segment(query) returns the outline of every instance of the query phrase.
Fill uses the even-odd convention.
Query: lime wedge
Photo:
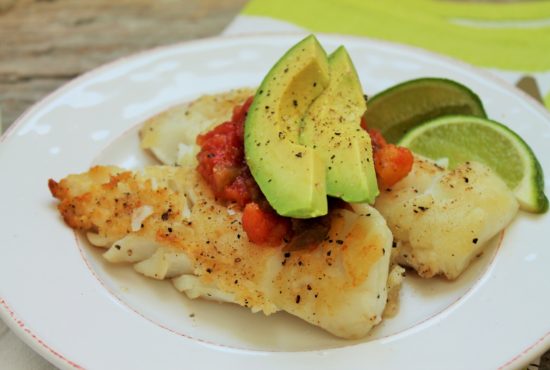
[[[465,86],[457,82],[441,78],[423,78],[404,82],[394,86],[376,95],[368,100],[368,106],[365,116],[367,127],[378,129],[389,143],[395,143],[405,134],[417,125],[440,116],[453,114],[470,115],[486,118],[486,114],[481,101],[475,93]]]
[[[453,115],[441,117],[430,121],[416,127],[409,132],[397,144],[407,147],[416,153],[436,160],[446,158],[451,169],[466,161],[476,161],[484,164],[493,169],[504,181],[514,193],[520,204],[520,208],[526,211],[537,213],[544,213],[548,208],[548,200],[544,193],[544,182],[542,168],[530,147],[514,132],[500,123],[486,119],[470,116]]]

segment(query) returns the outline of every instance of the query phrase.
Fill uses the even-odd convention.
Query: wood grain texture
[[[0,106],[2,113],[2,123],[4,128],[10,124],[29,106],[67,81],[95,67],[120,57],[157,46],[216,35],[221,32],[245,4],[246,0],[46,0],[0,0]]]

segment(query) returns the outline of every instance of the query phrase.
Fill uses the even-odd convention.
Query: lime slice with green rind
[[[484,164],[493,169],[513,191],[523,210],[536,213],[544,213],[548,208],[548,200],[544,193],[544,185],[543,172],[541,166],[532,150],[524,140],[509,128],[498,122],[478,117],[459,115],[451,115],[438,118],[417,126],[410,131],[397,143],[408,148],[415,153],[436,160],[446,158],[451,169],[466,161],[476,161]]]
[[[462,84],[448,79],[438,78],[421,78],[404,82],[394,86],[376,95],[368,100],[368,106],[365,116],[367,127],[378,129],[389,143],[395,143],[404,135],[416,126],[422,123],[440,116],[453,114],[470,115],[486,118],[486,114],[480,98],[471,90]]]

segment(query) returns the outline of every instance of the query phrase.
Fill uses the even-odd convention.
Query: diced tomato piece
[[[367,130],[367,122],[364,116],[362,116],[360,122],[360,127],[363,128],[366,132]]]
[[[414,160],[413,156],[409,149],[391,144],[388,144],[374,151],[374,163],[378,181],[380,187],[385,188],[392,186],[406,176],[412,168]]]
[[[289,233],[290,227],[290,219],[278,215],[272,211],[261,209],[257,203],[251,202],[246,205],[243,212],[242,221],[243,228],[247,235],[249,240],[253,243],[262,245],[275,246],[279,245],[283,240],[285,236]]]
[[[259,188],[253,177],[249,174],[239,176],[228,186],[224,188],[223,195],[224,199],[235,202],[242,208],[248,203],[263,197]]]
[[[197,156],[198,164],[197,170],[209,185],[217,199],[226,202],[235,202],[242,207],[248,202],[254,200],[260,193],[257,185],[250,173],[244,157],[244,123],[248,109],[252,101],[252,96],[242,105],[234,108],[232,119],[221,124],[205,134],[198,136],[197,143],[202,147]]]
[[[375,129],[366,129],[371,139],[372,146],[374,151],[383,147],[387,145],[386,139],[382,136],[381,132]]]
[[[363,118],[361,120],[361,127],[367,131],[371,139],[375,169],[379,187],[384,188],[390,187],[405,177],[411,171],[414,160],[413,156],[409,149],[391,144],[387,143],[381,132],[376,129],[367,128],[367,121]]]

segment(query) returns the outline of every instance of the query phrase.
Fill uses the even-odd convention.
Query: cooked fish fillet
[[[470,263],[474,257],[481,253],[488,240],[498,233],[513,219],[518,209],[518,204],[513,194],[501,179],[488,168],[481,164],[473,162],[468,162],[451,171],[446,170],[429,160],[416,157],[412,170],[408,176],[389,189],[382,190],[381,195],[377,198],[375,206],[387,221],[394,237],[393,259],[396,263],[414,268],[420,276],[428,278],[437,275],[443,275],[449,279],[454,279],[460,275]]]
[[[392,237],[385,221],[375,209],[367,205],[355,205],[353,210],[337,209],[331,213],[331,226],[328,238],[313,250],[285,252],[282,247],[265,247],[249,243],[241,225],[241,211],[217,204],[209,189],[192,167],[153,166],[137,172],[130,172],[114,167],[98,166],[83,174],[69,176],[59,182],[50,180],[49,185],[52,193],[60,202],[58,207],[66,223],[73,228],[86,232],[91,243],[107,249],[103,256],[110,262],[131,262],[139,273],[158,279],[172,278],[175,287],[192,298],[203,297],[236,303],[267,314],[283,309],[342,338],[360,338],[380,321],[386,303],[388,275]]]
[[[213,95],[205,95],[191,102],[173,107],[147,120],[140,131],[142,149],[149,149],[163,164],[170,165],[180,164],[193,159],[193,150],[196,138],[200,133],[213,126],[230,119],[234,108],[242,103],[255,93],[255,89],[244,88]]]

